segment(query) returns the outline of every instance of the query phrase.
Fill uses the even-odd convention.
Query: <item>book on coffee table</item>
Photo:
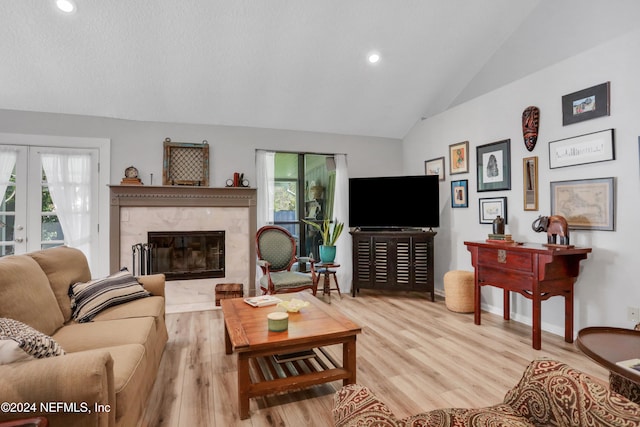
[[[275,354],[274,357],[277,363],[284,363],[292,361],[312,358],[316,357],[316,353],[311,349],[309,350],[301,351],[297,352],[282,354]]]
[[[244,302],[252,306],[257,307],[261,307],[273,305],[280,303],[282,301],[280,298],[270,295],[264,295],[260,296],[246,298],[244,300]]]
[[[640,358],[633,358],[635,359],[630,359],[622,361],[616,362],[617,365],[625,368],[635,372],[635,373],[640,374]]]

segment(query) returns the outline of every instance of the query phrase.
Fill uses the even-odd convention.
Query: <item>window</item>
[[[291,232],[297,238],[298,256],[313,256],[318,259],[319,253],[318,246],[322,243],[318,231],[309,226],[303,226],[304,233],[300,233],[301,225],[301,218],[309,220],[321,220],[325,218],[332,218],[334,202],[335,182],[335,167],[331,167],[333,163],[333,155],[320,154],[276,152],[274,162],[274,224],[282,226]]]

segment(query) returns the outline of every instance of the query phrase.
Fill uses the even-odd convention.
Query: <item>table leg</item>
[[[336,289],[340,298],[341,298],[341,294],[339,284],[337,278],[337,273],[334,273],[334,280],[336,285]]]
[[[477,268],[475,274],[474,297],[474,322],[477,326],[481,324],[481,310],[480,306],[481,298],[481,287],[478,281],[478,275]]]
[[[534,289],[532,295],[532,347],[537,350],[541,350],[541,297],[540,293],[538,289]]]
[[[238,407],[240,419],[245,419],[249,417],[249,394],[248,394],[250,385],[249,366],[249,357],[244,353],[238,353],[237,365],[238,373]]]
[[[345,370],[349,373],[349,377],[343,380],[343,386],[350,384],[356,384],[356,338],[354,335],[353,338],[343,343],[343,366]]]
[[[573,310],[573,305],[574,301],[573,298],[573,289],[570,289],[565,295],[565,342],[569,343],[573,343],[573,319],[574,315]]]
[[[503,293],[503,316],[504,320],[510,320],[510,291],[504,288]]]
[[[224,331],[225,343],[225,353],[228,354],[232,354],[232,346],[228,330],[226,324],[226,322],[223,322]]]
[[[323,295],[329,295],[330,298],[330,273],[329,271],[325,271],[324,274],[324,284]]]

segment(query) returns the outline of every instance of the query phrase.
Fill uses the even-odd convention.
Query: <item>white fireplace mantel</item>
[[[247,267],[250,287],[254,285],[256,268],[255,238],[257,219],[257,190],[252,188],[232,187],[218,188],[181,186],[111,185],[110,190],[110,269],[112,273],[119,270],[123,263],[121,246],[123,217],[122,212],[132,208],[241,208],[248,208],[248,240],[247,245],[249,253],[246,259],[249,260]]]

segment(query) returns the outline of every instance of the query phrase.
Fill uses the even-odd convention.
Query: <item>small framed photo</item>
[[[549,141],[549,165],[551,169],[576,165],[614,160],[615,159],[614,146],[614,129],[610,129],[556,141]]]
[[[538,156],[528,157],[523,159],[523,202],[525,211],[538,211]]]
[[[559,215],[564,217],[567,221],[570,229],[583,229],[611,231],[615,231],[615,179],[611,177],[603,178],[550,182],[551,192],[551,215]]]
[[[479,220],[481,224],[491,224],[498,215],[504,219],[505,224],[507,224],[507,197],[496,197],[492,198],[479,198]]]
[[[563,96],[562,97],[563,126],[599,117],[610,115],[610,82],[607,82]]]
[[[450,175],[465,173],[469,172],[468,156],[469,148],[469,141],[465,141],[455,144],[449,145],[450,171]]]
[[[460,180],[456,181],[451,181],[451,208],[468,208],[468,180]]]
[[[511,190],[510,149],[510,138],[500,141],[476,147],[477,155],[477,191],[480,192],[486,191]]]
[[[440,157],[425,161],[425,175],[439,175],[439,181],[445,181],[445,161],[444,157]]]

